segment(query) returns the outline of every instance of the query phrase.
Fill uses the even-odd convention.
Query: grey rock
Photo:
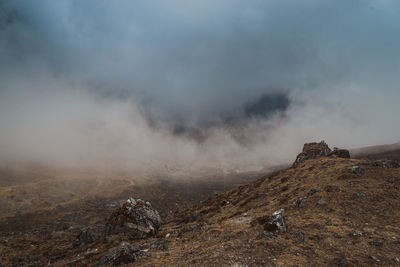
[[[277,235],[275,233],[266,231],[260,231],[257,237],[257,239],[262,239],[267,238],[272,239],[277,238]]]
[[[383,240],[381,239],[378,239],[374,240],[368,243],[370,244],[370,245],[378,247],[382,247],[383,243]]]
[[[394,260],[397,264],[400,264],[400,257],[395,257]]]
[[[229,204],[230,204],[230,202],[226,200],[222,200],[224,201],[221,201],[220,206],[225,206]]]
[[[294,206],[297,207],[305,207],[307,202],[307,196],[302,196],[304,197],[301,197],[295,201],[293,203]]]
[[[166,251],[169,249],[168,244],[169,246],[169,242],[165,240],[161,239],[157,239],[150,247],[150,248],[159,250]]]
[[[333,260],[333,264],[339,266],[348,266],[349,264],[347,260],[348,259],[342,258],[336,258]]]
[[[281,231],[279,232],[284,232],[288,229],[287,228],[284,209],[280,209],[271,214],[268,218],[265,225],[264,226],[264,230],[272,232]]]
[[[161,218],[157,210],[154,209],[149,202],[146,202],[140,199],[136,199],[130,198],[119,208],[114,211],[109,218],[107,224],[106,223],[105,239],[111,235],[118,235],[122,240],[137,239],[149,237],[156,235],[161,224]]]
[[[374,166],[381,167],[385,169],[398,168],[400,168],[400,163],[397,162],[392,160],[382,159],[384,160],[378,160],[373,162],[372,165]]]
[[[296,232],[292,233],[293,238],[297,241],[302,242],[306,241],[305,240],[305,233],[301,231],[300,232]]]
[[[374,262],[380,262],[380,260],[374,256],[372,256],[372,255],[368,257]]]
[[[354,199],[355,198],[360,198],[364,197],[364,194],[362,193],[356,192],[352,195]]]
[[[323,206],[321,205],[326,205],[327,203],[324,199],[320,199],[317,203],[317,204]]]
[[[349,235],[352,236],[356,236],[357,237],[358,236],[359,237],[364,235],[364,232],[360,230],[355,230],[354,232],[350,232]]]
[[[334,148],[334,150],[328,154],[329,157],[333,157],[346,158],[350,158],[350,155],[349,150],[344,149]]]
[[[139,248],[133,245],[126,242],[121,242],[119,246],[115,248],[112,249],[107,253],[100,259],[99,266],[118,266],[122,264],[126,264],[131,263],[136,261],[138,257],[142,255],[142,253]]]
[[[303,149],[303,151],[299,154],[298,155],[294,163],[293,162],[293,167],[297,166],[302,162],[306,160],[324,157],[328,156],[332,151],[324,141],[320,141],[322,142],[316,143],[316,142],[304,144]]]
[[[312,194],[318,193],[321,191],[317,189],[311,189],[308,193],[308,195],[314,195]]]
[[[355,166],[351,166],[347,168],[346,167],[346,172],[353,174],[360,175],[362,175],[364,173],[364,169],[357,165],[353,165]]]

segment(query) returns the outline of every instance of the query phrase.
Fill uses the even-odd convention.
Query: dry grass
[[[89,226],[99,240],[108,216],[119,202],[131,195],[149,200],[163,213],[164,223],[157,237],[132,241],[142,249],[150,250],[133,265],[138,266],[326,266],[338,264],[346,264],[352,266],[368,266],[372,265],[395,266],[394,258],[400,256],[400,169],[385,169],[367,164],[364,159],[321,158],[303,162],[299,166],[271,174],[253,173],[227,180],[212,176],[200,182],[187,183],[183,181],[169,182],[150,182],[133,185],[122,181],[114,194],[71,202],[60,208],[43,210],[26,215],[20,215],[1,220],[2,236],[0,246],[1,262],[15,264],[31,262],[35,265],[45,265],[49,262],[56,266],[80,266],[95,265],[104,253],[119,242],[103,243],[98,241],[80,248],[72,248],[71,242],[82,227]],[[288,232],[277,233],[275,237],[258,237],[263,228],[262,219],[280,208],[285,208]],[[347,172],[346,168],[354,165],[362,167],[364,171],[360,176]],[[307,201],[305,207],[295,207],[292,202],[307,195]],[[150,247],[156,241],[168,244],[168,251]],[[222,193],[226,189],[242,181],[258,180]],[[221,192],[202,202],[197,201],[215,192]],[[100,185],[90,185],[93,190],[102,190]],[[23,259],[29,253],[33,259]],[[371,256],[381,260],[374,263]]]

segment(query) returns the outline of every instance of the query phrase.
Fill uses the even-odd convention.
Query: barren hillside
[[[126,187],[121,193],[106,197],[95,196],[53,208],[1,219],[1,262],[7,266],[33,266],[50,264],[56,266],[95,266],[113,248],[121,242],[117,239],[102,241],[106,221],[113,210],[131,196],[139,197],[151,201],[162,217],[162,224],[157,236],[129,241],[141,250],[132,266],[366,266],[374,265],[393,266],[400,264],[400,169],[396,162],[376,159],[377,155],[359,159],[343,158],[329,155],[306,159],[295,166],[272,173],[249,173],[216,182],[217,176],[195,183],[173,182],[167,181]],[[284,214],[286,231],[276,231],[267,226],[270,215],[282,209]],[[89,228],[94,241],[75,248],[72,243],[81,230]],[[390,151],[395,157],[399,151]]]

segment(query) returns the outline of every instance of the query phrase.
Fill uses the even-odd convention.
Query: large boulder
[[[285,214],[284,209],[282,209],[275,211],[275,212],[268,216],[264,222],[264,230],[270,232],[274,232],[278,231],[281,232],[285,232],[287,229]]]
[[[303,151],[299,154],[298,155],[293,165],[294,167],[299,165],[302,162],[309,159],[313,159],[328,156],[332,151],[324,141],[322,141],[318,143],[316,142],[308,143],[304,144],[303,149]]]
[[[124,240],[137,239],[144,238],[156,235],[161,223],[161,218],[157,210],[154,209],[149,202],[146,202],[140,199],[129,198],[122,206],[114,211],[109,218],[106,224],[105,239],[111,235],[118,235],[119,239]]]

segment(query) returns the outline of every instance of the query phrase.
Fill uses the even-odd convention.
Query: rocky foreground
[[[52,231],[53,240],[48,241],[31,236],[18,235],[18,239],[3,240],[2,254],[22,246],[30,253],[23,257],[2,257],[6,266],[37,265],[68,266],[113,266],[125,264],[135,266],[372,266],[400,266],[400,165],[396,161],[369,159],[351,159],[348,151],[341,149],[331,150],[325,142],[306,144],[292,167],[261,178],[257,181],[211,197],[205,201],[187,208],[181,207],[175,212],[160,216],[158,211],[147,201],[130,198],[106,217],[102,226],[87,225],[71,238],[67,229]],[[43,242],[54,245],[54,240],[63,240],[62,246],[49,247],[50,255],[43,256],[43,250],[27,249],[37,245],[43,247]],[[9,249],[5,249],[4,242],[10,244]]]

